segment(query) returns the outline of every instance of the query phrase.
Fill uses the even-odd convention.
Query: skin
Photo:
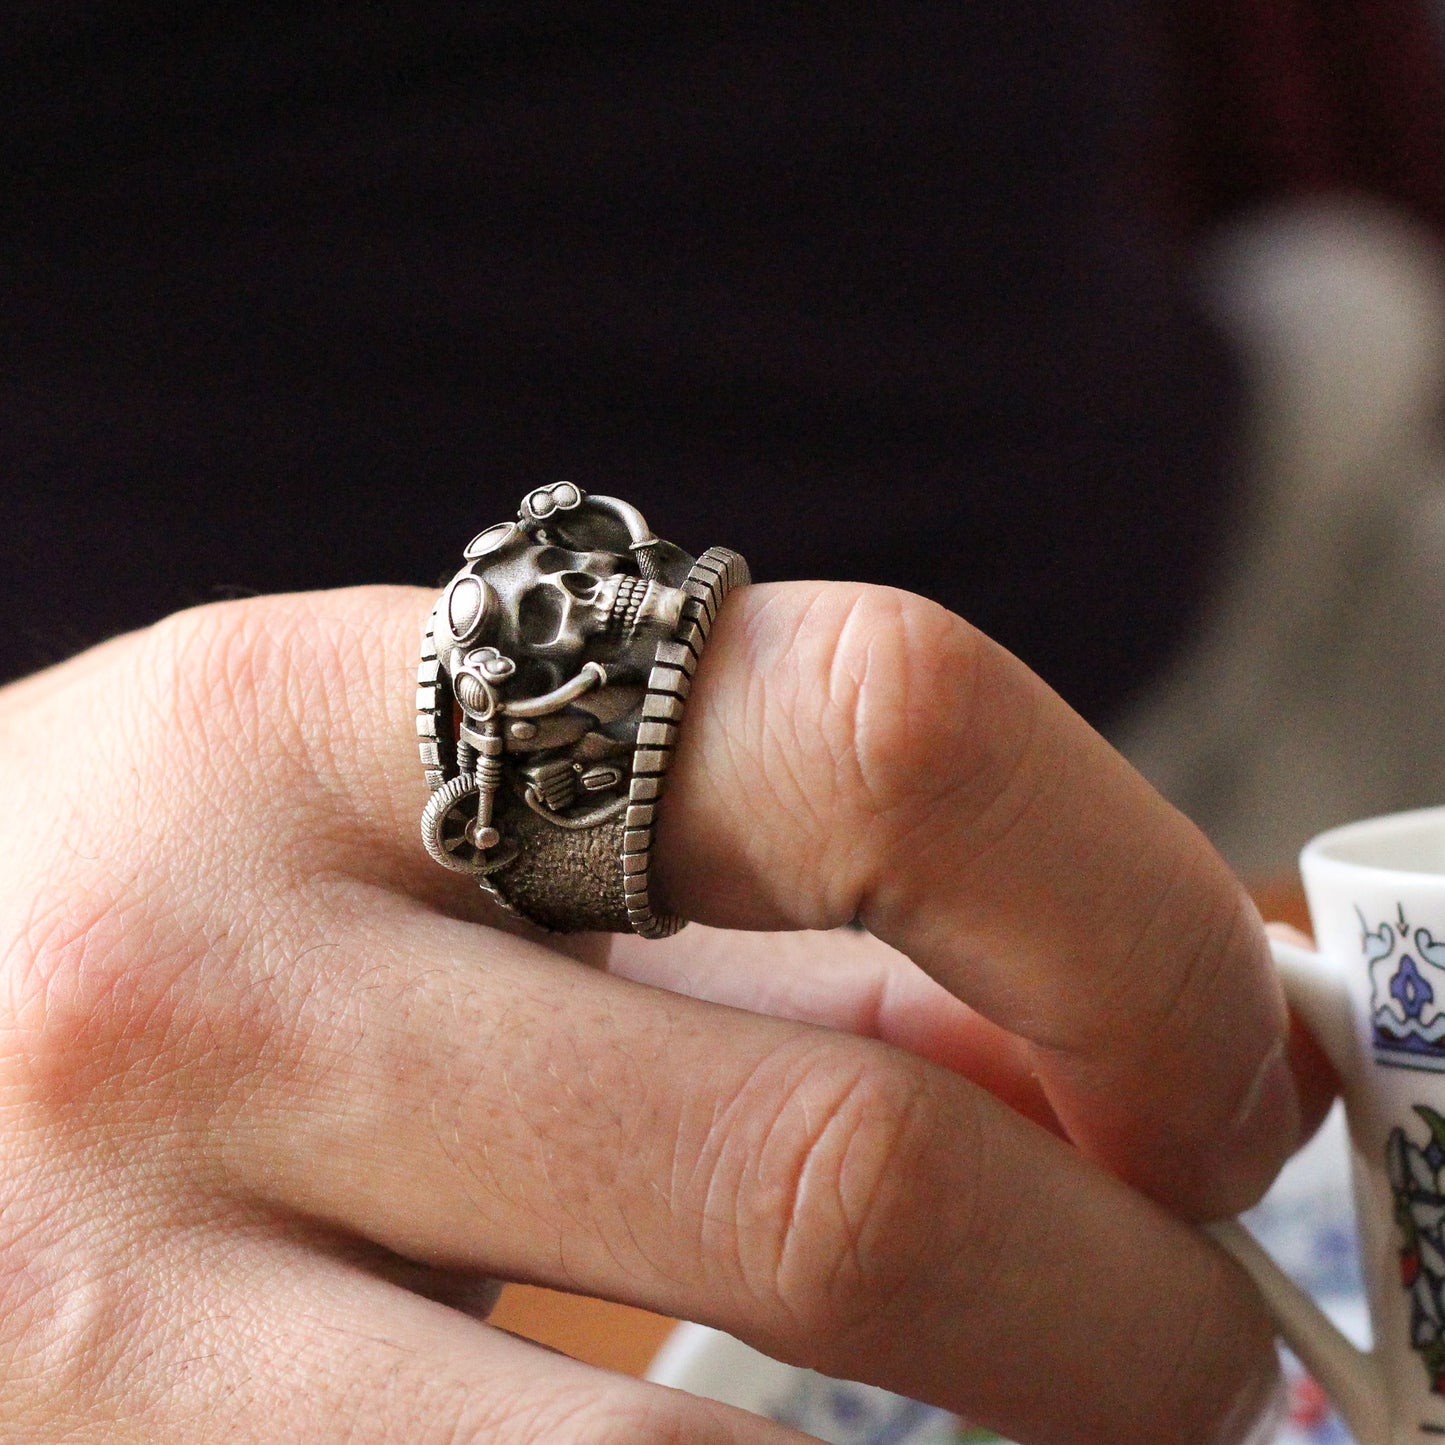
[[[783,1359],[902,1390],[1031,1442],[1201,1442],[1246,1439],[1278,1388],[1270,1327],[1253,1287],[1188,1221],[1235,1212],[1257,1198],[1327,1102],[1328,1079],[1291,1030],[1256,910],[1204,838],[1019,663],[954,616],[906,594],[837,583],[750,587],[727,602],[700,670],[660,822],[656,876],[664,903],[699,921],[670,942],[548,936],[492,917],[474,887],[430,863],[416,835],[423,789],[410,740],[413,654],[431,594],[380,588],[233,602],[179,615],[0,692],[0,1421],[7,1441],[495,1442],[499,1445],[781,1445],[804,1437],[724,1407],[590,1369],[486,1325],[494,1279],[534,1280],[716,1324]]]

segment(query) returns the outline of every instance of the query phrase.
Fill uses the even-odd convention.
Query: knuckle
[[[1134,943],[1124,952],[1134,966],[1122,965],[1116,985],[1121,995],[1151,971],[1157,978],[1151,990],[1146,984],[1142,995],[1163,1034],[1193,1036],[1201,1018],[1216,999],[1221,981],[1233,973],[1237,960],[1250,956],[1243,894],[1235,908],[1217,906],[1223,901],[1206,895],[1182,865],[1169,890],[1151,903],[1139,923]],[[1178,962],[1174,970],[1138,968],[1167,949],[1172,949]],[[1121,996],[1117,1006],[1122,1014],[1127,1004]]]
[[[152,770],[166,776],[168,793],[180,807],[210,809],[217,789],[226,789],[233,815],[253,809],[253,823],[272,832],[331,838],[353,773],[343,764],[354,748],[361,719],[386,714],[387,681],[367,629],[355,618],[371,618],[364,598],[330,624],[318,594],[299,594],[208,604],[157,622],[143,640],[150,704],[140,724]],[[228,868],[239,861],[228,854]],[[186,769],[174,766],[184,756]]]
[[[829,644],[818,657],[823,715],[820,731],[832,754],[835,772],[855,820],[866,825],[854,835],[868,839],[866,865],[871,873],[932,830],[940,808],[947,808],[952,829],[979,823],[1000,798],[1013,792],[1034,736],[1038,686],[1020,664],[963,619],[924,598],[893,589],[872,587],[854,590],[849,605],[834,615]]]
[[[1201,1019],[1220,1009],[1225,1011],[1240,982],[1240,969],[1259,956],[1261,929],[1257,909],[1232,878],[1225,880],[1216,898],[1206,889],[1192,890],[1182,918],[1169,921],[1166,934],[1167,942],[1180,949],[1184,960],[1184,977],[1168,1002],[1163,1020],[1167,1029],[1176,1022],[1195,1033]]]
[[[254,740],[296,723],[313,701],[309,670],[300,663],[298,638],[305,637],[294,598],[270,598],[209,604],[172,615],[151,627],[144,640],[144,664],[156,704],[152,722],[160,726],[164,740],[194,744]]]
[[[0,922],[0,1008],[6,1025],[0,1036],[0,1091],[17,1108],[14,1130],[57,1128],[104,1152],[103,1136],[92,1129],[101,1118],[157,1140],[180,1138],[176,1099],[186,1099],[189,1122],[201,1123],[213,1098],[265,1057],[277,1030],[277,1001],[266,989],[247,989],[236,966],[242,942],[226,929],[208,929],[152,883],[150,864],[137,862],[134,877],[116,879],[101,869],[90,880],[73,878],[38,889],[23,914]]]
[[[914,798],[940,735],[950,728],[959,686],[966,688],[976,666],[976,634],[960,620],[923,598],[885,588],[859,589],[836,621],[836,634],[822,660],[826,670],[824,696],[837,756],[850,763],[861,800],[873,812],[889,812]]]
[[[925,1275],[941,1209],[959,1210],[960,1128],[968,1127],[946,1103],[927,1065],[875,1046],[850,1043],[840,1048],[838,1043],[786,1050],[755,1076],[748,1122],[730,1143],[748,1156],[737,1203],[735,1247],[744,1288],[768,1308],[790,1346],[847,1352],[879,1332]]]
[[[178,827],[187,826],[187,841],[206,849],[209,830],[193,829],[193,818],[205,815],[194,792],[213,785],[206,777],[216,733],[216,676],[258,678],[263,652],[244,608],[229,604],[179,615],[126,642],[84,680],[91,690],[116,697],[112,730],[99,731],[97,756],[87,757],[80,779],[54,791],[31,839],[27,883],[0,899],[0,1003],[7,1027],[0,1043],[0,1081],[43,1110],[71,1110],[122,1083],[128,1092],[157,1081],[172,1029],[180,979],[212,948],[180,913],[174,874]],[[196,766],[175,767],[181,756]]]
[[[133,967],[132,961],[154,931],[141,906],[74,889],[50,899],[48,909],[38,904],[9,942],[4,968],[9,1039],[5,1051],[6,1083],[34,1103],[62,1112],[92,1094],[101,1080],[125,1069],[138,1039],[152,1033],[160,1021],[155,987],[158,969]]]
[[[5,963],[7,1034],[0,1057],[0,1084],[17,1110],[13,1126],[41,1136],[56,1128],[88,1157],[107,1153],[104,1139],[113,1127],[126,1131],[132,1150],[178,1144],[185,1124],[200,1124],[206,1116],[208,1090],[221,1088],[225,1079],[207,1056],[215,1041],[195,1026],[200,1017],[194,975],[205,963],[205,951],[178,934],[142,900],[71,899],[41,939],[16,944]],[[259,1031],[237,1015],[233,1022],[238,1047],[255,1047]],[[188,1100],[184,1117],[174,1112],[178,1097]]]

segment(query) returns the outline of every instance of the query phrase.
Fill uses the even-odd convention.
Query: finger
[[[170,1239],[160,1234],[141,1244],[137,1256],[167,1279],[165,1297],[152,1297],[138,1277],[118,1278],[113,1260],[96,1262],[90,1278],[71,1277],[54,1339],[56,1370],[35,1359],[7,1371],[1,1391],[6,1439],[54,1439],[57,1421],[65,1421],[66,1439],[104,1439],[112,1445],[189,1445],[195,1441],[294,1442],[303,1445],[607,1445],[804,1445],[805,1436],[729,1407],[580,1365],[375,1278],[316,1240],[221,1236]],[[170,1259],[158,1262],[164,1244],[172,1245]]]
[[[468,1268],[608,1297],[717,1325],[782,1359],[888,1387],[997,1426],[1013,1438],[1125,1443],[1212,1439],[1267,1397],[1275,1374],[1270,1324],[1248,1280],[1198,1234],[956,1074],[888,1045],[650,989],[564,960],[520,939],[501,940],[411,905],[405,916],[339,930],[297,983],[312,1003],[300,1047],[248,1079],[242,1100],[224,1114],[200,1110],[190,1148],[221,1150],[229,1186],[441,1268]]]
[[[941,608],[901,593],[823,584],[749,588],[722,610],[697,677],[660,821],[655,878],[665,897],[701,921],[754,928],[831,927],[855,915],[980,1012],[1031,1043],[1033,1063],[1053,1109],[1081,1148],[1159,1198],[1194,1214],[1230,1213],[1257,1197],[1299,1137],[1299,1107],[1284,1048],[1287,1015],[1257,914],[1244,890],[1199,833],[1018,661]]]
[[[658,887],[683,913],[717,924],[765,929],[834,927],[856,915],[970,1006],[1030,1044],[1030,1064],[1059,1119],[1082,1149],[1163,1201],[1196,1215],[1227,1213],[1256,1198],[1299,1135],[1299,1104],[1285,1054],[1286,1013],[1253,905],[1204,839],[1026,669],[952,615],[906,594],[829,583],[746,588],[721,610],[687,710],[654,850]],[[170,675],[171,705],[147,733],[174,754],[180,738],[208,740],[194,773],[170,768],[167,816],[205,819],[225,796],[227,828],[198,836],[196,865],[261,891],[299,870],[367,877],[477,917],[477,892],[431,865],[414,841],[420,787],[407,754],[411,691],[405,677],[428,595],[400,589],[367,589],[203,609],[148,635],[143,666]],[[274,839],[271,847],[237,852],[236,835]],[[134,771],[129,755],[114,759],[122,787]]]
[[[859,929],[836,929],[825,932],[749,933],[694,926],[681,935],[658,941],[615,935],[608,953],[608,969],[616,975],[718,1003],[882,1040],[962,1074],[1022,1114],[1054,1132],[1062,1131],[1038,1082],[1033,1063],[1023,1042],[964,1004],[895,949]]]

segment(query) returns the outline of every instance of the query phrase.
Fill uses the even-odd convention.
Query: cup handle
[[[1205,1226],[1207,1232],[1242,1265],[1258,1287],[1279,1328],[1280,1335],[1331,1397],[1360,1445],[1391,1445],[1391,1429],[1382,1367],[1374,1355],[1359,1350],[1341,1334],[1310,1297],[1295,1284],[1238,1221],[1230,1220]],[[1358,1081],[1360,1068],[1347,989],[1343,976],[1321,955],[1272,939],[1271,946],[1288,1002],[1331,1062],[1347,1096]]]

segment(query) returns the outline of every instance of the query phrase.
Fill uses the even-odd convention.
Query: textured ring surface
[[[422,841],[437,863],[470,876],[500,906],[555,931],[631,931],[665,938],[684,924],[680,916],[653,910],[650,894],[651,851],[658,806],[698,661],[726,593],[750,580],[741,555],[714,547],[696,559],[652,535],[640,513],[617,499],[588,495],[570,482],[537,489],[525,498],[516,521],[488,527],[466,547],[466,564],[447,584],[430,616],[423,641],[416,699],[421,760],[432,793],[422,814]]]

